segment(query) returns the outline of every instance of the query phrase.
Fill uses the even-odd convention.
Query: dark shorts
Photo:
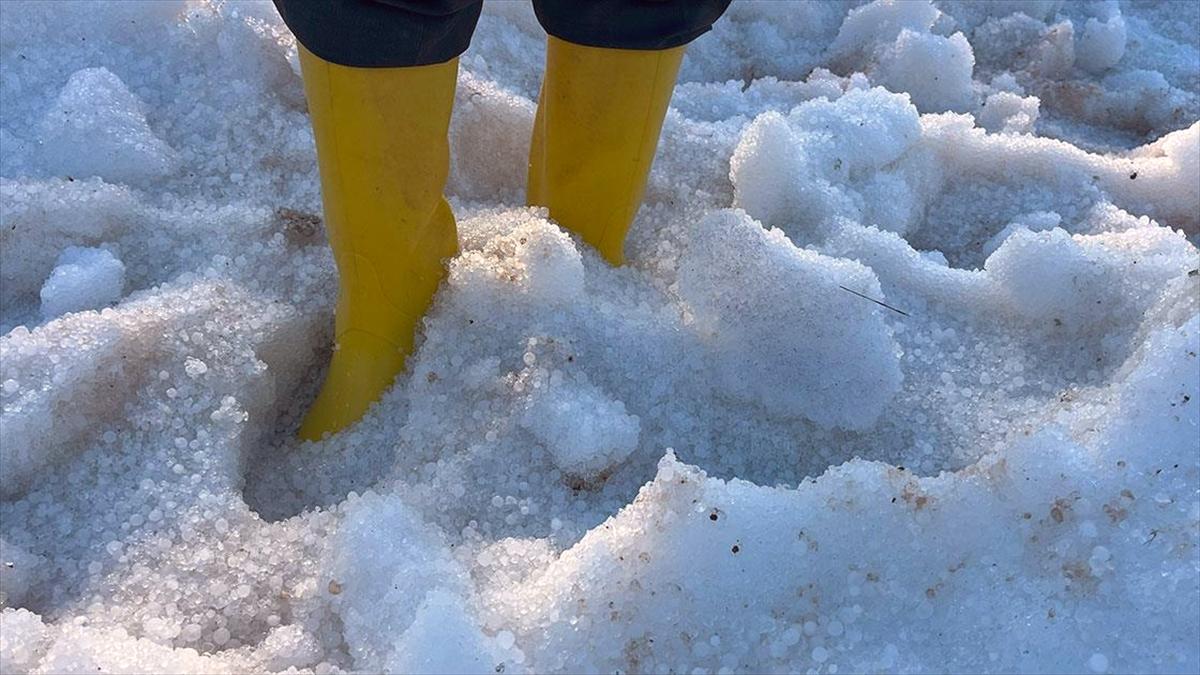
[[[305,48],[326,61],[352,67],[401,67],[441,63],[460,55],[468,47],[482,8],[482,0],[273,0],[286,24]],[[548,34],[569,42],[590,46],[624,49],[657,50],[685,45],[710,29],[732,0],[533,0],[536,16]]]

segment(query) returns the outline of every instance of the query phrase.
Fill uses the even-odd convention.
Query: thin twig
[[[840,285],[839,288],[852,294],[875,303],[890,310],[906,317],[910,316],[908,313],[879,300]]]

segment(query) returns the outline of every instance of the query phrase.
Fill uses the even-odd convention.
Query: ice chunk
[[[899,352],[877,304],[855,295],[851,291],[884,301],[878,282],[871,270],[853,261],[832,258],[795,247],[779,229],[765,230],[743,212],[732,210],[710,214],[697,225],[695,237],[680,270],[680,293],[696,313],[697,327],[712,345],[714,366],[721,387],[735,397],[757,402],[774,415],[806,417],[822,427],[870,428],[900,386]]]
[[[101,308],[117,302],[123,294],[125,268],[122,262],[107,249],[77,247],[71,246],[61,253],[51,274],[40,290],[41,311],[44,318],[51,319],[70,312]]]
[[[1022,313],[1036,319],[1065,324],[1077,329],[1096,315],[1091,307],[1103,304],[1106,293],[1103,269],[1093,264],[1085,252],[1066,231],[1057,228],[1046,232],[1019,230],[1009,236],[994,254],[989,257],[985,267],[1007,290],[1014,306]]]
[[[437,675],[493,675],[498,672],[522,672],[500,665],[504,661],[497,653],[496,646],[507,647],[512,645],[496,645],[484,635],[459,596],[443,590],[436,590],[426,595],[411,625],[399,639],[395,652],[387,662],[386,672]]]
[[[369,492],[360,497],[348,499],[343,508],[345,520],[334,544],[327,578],[322,581],[332,604],[344,624],[345,639],[357,669],[386,670],[400,636],[411,626],[425,597],[437,589],[457,590],[463,586],[462,572],[449,555],[449,551],[440,534],[424,523],[420,516],[395,495],[383,496]]]
[[[985,268],[999,284],[1013,311],[1044,326],[1062,327],[1069,331],[1089,330],[1109,321],[1127,321],[1148,309],[1164,283],[1185,273],[1195,265],[1197,258],[1193,249],[1180,234],[1159,228],[1140,228],[1125,232],[1094,235],[1071,235],[1059,228],[1036,232],[1020,227],[1010,235],[986,261]]]
[[[1060,214],[1050,211],[1040,211],[1019,215],[1011,221],[1002,229],[990,238],[983,246],[982,252],[985,256],[989,256],[993,253],[1011,236],[1018,231],[1024,230],[1035,232],[1050,230],[1057,228],[1063,223]]]
[[[1024,134],[1033,132],[1040,112],[1040,100],[1034,96],[1024,97],[1004,90],[987,96],[984,105],[976,115],[979,125],[991,132]]]
[[[1091,73],[1100,73],[1117,64],[1124,54],[1127,36],[1126,23],[1119,10],[1102,21],[1090,16],[1085,24],[1082,33],[1078,37],[1074,48],[1077,65]]]
[[[570,236],[531,209],[488,212],[462,228],[464,251],[449,264],[449,285],[456,291],[449,297],[464,310],[485,321],[502,321],[506,317],[496,309],[508,307],[563,307],[582,295],[584,278],[581,257]]]
[[[624,403],[608,396],[597,387],[586,381],[565,380],[559,371],[534,385],[524,386],[528,393],[521,422],[550,452],[556,466],[565,473],[585,478],[592,478],[622,462],[637,446],[640,428],[638,416],[627,414]]]
[[[819,99],[802,103],[789,114],[788,120],[796,130],[806,134],[806,152],[814,160],[822,162],[837,174],[853,176],[886,166],[897,160],[921,138],[921,127],[918,111],[906,94],[892,93],[879,87],[868,89],[856,89],[833,101]]]
[[[800,141],[784,117],[775,111],[760,116],[746,128],[730,162],[730,178],[734,186],[734,205],[767,225],[785,227],[797,237],[814,238],[825,229],[834,216],[855,209],[851,198],[812,170],[806,161]]]
[[[876,0],[867,4],[852,9],[846,16],[830,49],[830,53],[860,59],[867,55],[879,44],[892,43],[903,30],[927,33],[942,13],[928,0],[903,1],[899,0]]]
[[[1115,171],[1107,184],[1112,191],[1129,201],[1127,209],[1148,210],[1151,214],[1194,235],[1200,233],[1200,120],[1187,128],[1172,132],[1151,143],[1132,152],[1133,166],[1126,171]]]
[[[1029,71],[1041,77],[1052,79],[1067,78],[1075,63],[1074,40],[1074,24],[1069,20],[1065,19],[1042,29],[1037,42],[1029,48]]]
[[[38,291],[52,270],[57,256],[70,245],[91,246],[117,241],[131,229],[144,222],[144,211],[129,188],[104,183],[96,178],[85,180],[52,180],[44,182],[0,180],[0,200],[5,205],[0,211],[0,312],[28,304],[32,314],[37,312]],[[144,237],[138,237],[140,247],[148,243]]]
[[[948,38],[936,35],[903,29],[894,44],[883,52],[876,75],[878,82],[895,92],[907,92],[916,106],[926,112],[965,111],[976,105],[972,77],[975,61],[971,46],[962,33],[955,33]]]
[[[892,231],[905,232],[918,214],[915,195],[898,172],[871,172],[897,162],[921,136],[917,110],[905,96],[877,89],[851,91],[833,102],[819,99],[800,104],[786,117],[776,112],[765,112],[746,127],[730,160],[730,179],[734,186],[734,205],[769,226],[781,227],[798,243],[809,243],[826,235],[837,219],[863,220]]]
[[[294,624],[273,628],[258,649],[257,656],[262,659],[266,668],[273,672],[278,672],[293,668],[299,669],[313,666],[321,659],[322,653],[321,645],[315,637],[306,631],[302,626]]]
[[[40,616],[24,609],[0,609],[0,672],[9,673],[31,672],[44,654],[49,631]]]
[[[144,105],[115,74],[102,67],[81,69],[72,75],[41,123],[42,159],[48,170],[56,174],[76,177],[97,176],[111,182],[138,184],[171,174],[177,161],[173,150],[152,132],[146,121]]]

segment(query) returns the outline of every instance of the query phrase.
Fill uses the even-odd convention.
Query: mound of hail
[[[740,2],[688,49],[623,267],[613,268],[539,209],[521,206],[546,40],[528,3],[487,3],[471,47],[460,60],[447,189],[461,239],[405,371],[359,423],[320,442],[299,443],[293,435],[330,358],[337,275],[324,233],[315,156],[294,40],[269,2],[5,2],[0,17],[0,601],[0,673],[121,672],[573,672],[1200,672],[1200,42],[1200,3],[919,0]]]

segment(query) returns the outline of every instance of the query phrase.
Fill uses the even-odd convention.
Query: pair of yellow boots
[[[444,274],[443,261],[458,252],[454,216],[442,193],[449,171],[448,130],[456,84],[458,59],[435,65],[400,68],[353,68],[327,62],[301,48],[301,66],[318,154],[326,227],[341,279],[335,319],[335,350],[323,387],[300,427],[300,438],[312,441],[354,423],[392,383],[412,348],[415,327],[425,313]],[[528,204],[548,207],[551,217],[594,247],[612,264],[622,264],[624,237],[639,205],[685,47],[655,51],[609,49],[577,45],[551,37],[531,147],[527,190]]]

